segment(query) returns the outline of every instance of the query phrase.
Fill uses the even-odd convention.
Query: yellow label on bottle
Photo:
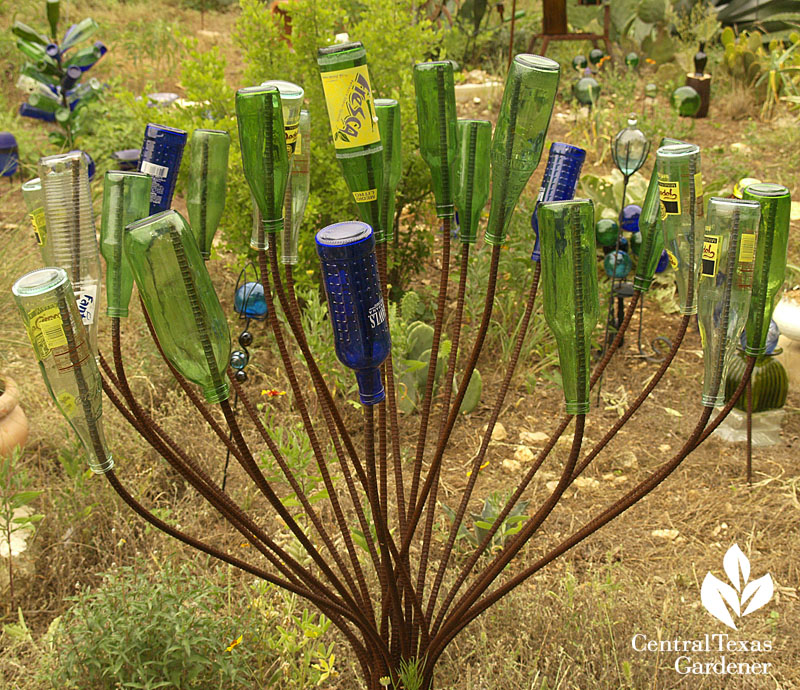
[[[58,306],[54,304],[38,307],[28,312],[28,320],[27,331],[34,349],[40,361],[46,359],[51,351],[59,347],[64,347],[68,344]]]
[[[64,391],[56,395],[56,400],[65,416],[71,418],[74,414],[77,408],[76,398],[68,392]]]
[[[290,158],[296,151],[296,146],[299,134],[299,123],[285,127],[285,138],[287,150],[287,154]]]
[[[294,153],[298,156],[302,154],[302,135],[299,129],[299,124],[298,126],[298,130],[295,145]]]
[[[29,213],[29,218],[32,225],[37,243],[41,246],[45,245],[47,236],[45,215],[44,208],[40,207]]]
[[[678,266],[678,260],[676,256],[669,250],[667,250],[666,249],[668,258],[670,265],[673,269],[677,270]]]
[[[702,176],[700,171],[694,174],[695,193],[697,197],[701,197],[703,193],[703,189]]]
[[[354,199],[358,203],[372,202],[377,200],[377,189],[370,189],[372,190],[357,191],[353,192]]]
[[[739,262],[746,263],[750,263],[755,259],[756,235],[752,233],[746,233],[740,236]]]
[[[372,90],[370,84],[367,65],[362,65],[341,70],[322,73],[322,82],[334,143],[335,149],[347,149],[381,142],[374,106]]]
[[[675,181],[663,181],[659,180],[659,197],[664,215],[681,215],[680,196],[679,183]]]
[[[714,235],[705,235],[703,242],[702,257],[701,262],[702,266],[701,271],[701,275],[713,278],[717,273],[719,256],[721,245],[721,237]]]

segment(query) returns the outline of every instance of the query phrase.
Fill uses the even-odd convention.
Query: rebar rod
[[[444,320],[444,313],[446,305],[449,278],[451,219],[447,217],[443,218],[441,266],[433,335],[421,413],[415,453],[414,466],[411,486],[409,494],[409,510],[414,509],[420,482],[423,460],[427,436],[428,426],[432,403],[434,384]]]
[[[748,485],[752,487],[752,410],[753,404],[752,385],[752,381],[749,381],[747,387],[746,431],[746,476]]]

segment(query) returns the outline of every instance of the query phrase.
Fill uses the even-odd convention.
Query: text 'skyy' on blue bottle
[[[355,370],[361,404],[374,405],[384,400],[385,396],[379,368],[390,352],[391,341],[377,268],[373,230],[368,224],[356,220],[328,225],[316,234],[316,241],[334,334],[336,355],[344,365]]]
[[[545,171],[533,213],[531,217],[531,225],[535,235],[535,244],[531,257],[533,261],[540,262],[540,248],[537,211],[540,204],[544,202],[572,200],[574,196],[579,179],[581,169],[586,157],[586,151],[578,147],[555,141],[551,146]]]
[[[151,195],[150,214],[153,215],[170,209],[184,148],[187,140],[187,131],[151,123],[146,126],[141,155],[138,168],[140,172],[150,174],[153,178]]]

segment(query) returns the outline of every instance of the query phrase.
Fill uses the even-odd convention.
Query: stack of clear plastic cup
[[[35,178],[22,184],[21,187],[28,212],[28,216],[31,223],[36,241],[44,258],[44,247],[46,243],[47,236],[46,223],[44,209],[44,196],[40,178]]]
[[[77,434],[86,449],[90,468],[96,473],[104,473],[113,468],[113,459],[106,446],[102,425],[102,390],[101,379],[97,365],[88,346],[86,329],[82,325],[77,306],[73,298],[73,289],[64,270],[59,268],[44,268],[27,273],[16,281],[11,289],[30,338],[39,367],[48,390],[59,409]]]
[[[44,206],[48,235],[43,254],[46,265],[64,268],[72,285],[82,321],[88,332],[89,344],[93,353],[97,355],[97,317],[101,286],[101,273],[86,159],[80,151],[42,158],[38,164],[44,195]]]

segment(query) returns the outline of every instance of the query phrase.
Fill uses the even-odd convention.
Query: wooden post
[[[694,73],[687,73],[686,85],[693,87],[698,93],[701,99],[701,103],[700,108],[694,116],[696,118],[702,118],[707,117],[710,101],[710,93],[711,75],[706,73],[701,76]]]

